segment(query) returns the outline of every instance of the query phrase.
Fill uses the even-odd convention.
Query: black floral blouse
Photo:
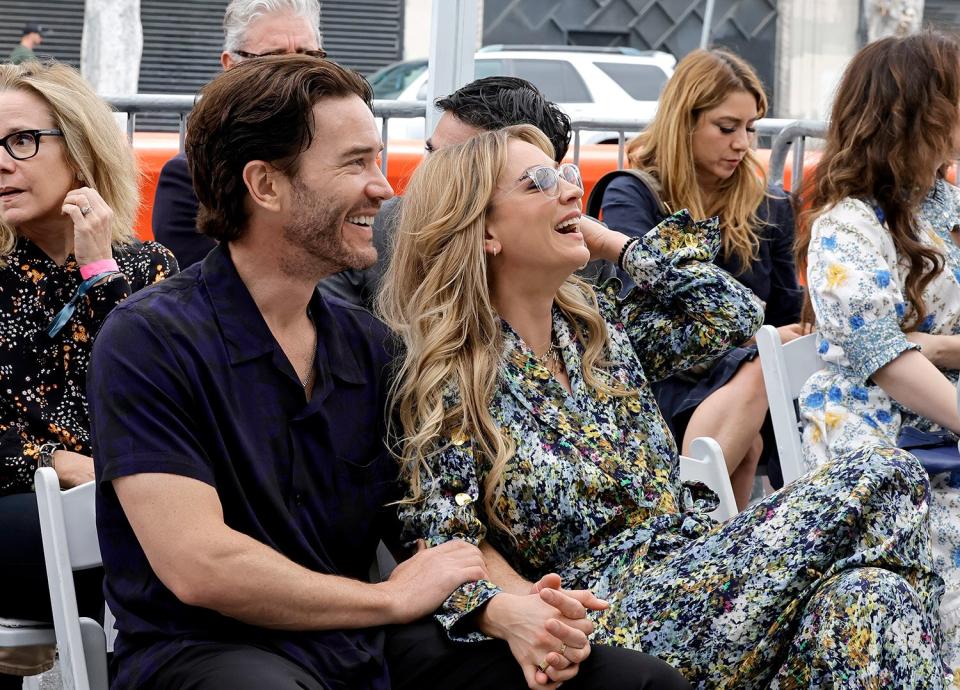
[[[0,273],[0,445],[0,495],[30,491],[41,445],[51,442],[71,451],[91,456],[85,381],[93,341],[108,313],[127,296],[178,271],[176,261],[171,252],[154,241],[114,247],[113,254],[121,272],[91,288],[65,326],[52,338],[46,334],[51,322],[75,293],[82,280],[75,258],[71,254],[63,265],[59,265],[28,239],[20,237]]]

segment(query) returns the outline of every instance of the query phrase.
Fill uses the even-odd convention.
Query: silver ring
[[[81,215],[84,216],[88,215],[92,210],[92,207],[88,206],[87,206],[80,209]]]

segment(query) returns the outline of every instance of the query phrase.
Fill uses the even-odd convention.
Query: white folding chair
[[[720,505],[710,515],[719,522],[723,522],[736,515],[738,511],[722,449],[713,438],[701,437],[693,440],[691,444],[691,457],[681,455],[679,468],[681,481],[700,481],[714,491],[720,497]]]
[[[102,564],[95,522],[95,486],[92,482],[61,492],[57,476],[53,468],[39,468],[34,476],[40,519],[40,524],[61,674],[65,687],[77,690],[107,690],[106,635],[100,624],[92,619],[79,617],[72,571],[98,567]]]
[[[766,324],[756,333],[756,338],[784,484],[790,483],[806,472],[802,458],[801,439],[802,428],[797,401],[802,387],[809,377],[822,368],[824,364],[817,351],[817,335],[813,333],[793,340],[784,345],[776,328]]]
[[[0,648],[19,647],[38,645],[55,645],[55,640],[54,630],[49,623],[18,619],[0,618]],[[39,676],[25,676],[23,682],[23,690],[40,690]]]

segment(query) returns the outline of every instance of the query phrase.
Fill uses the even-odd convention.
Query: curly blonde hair
[[[133,227],[139,204],[139,174],[132,150],[115,120],[109,106],[72,67],[55,62],[27,61],[18,65],[0,64],[0,91],[19,91],[34,94],[47,104],[57,129],[62,130],[67,162],[79,181],[97,190],[114,214],[112,225],[112,240],[114,244],[128,244],[134,241]],[[14,248],[16,241],[16,229],[0,218],[0,266],[5,265],[5,258]]]
[[[760,225],[757,210],[766,195],[767,182],[758,159],[750,149],[731,176],[722,182],[710,201],[705,199],[697,180],[691,136],[704,112],[720,106],[730,94],[740,91],[748,92],[756,101],[758,119],[766,115],[767,101],[760,80],[750,66],[737,56],[725,50],[694,50],[681,60],[661,95],[656,116],[648,128],[628,143],[626,150],[630,166],[652,173],[661,182],[663,199],[671,209],[687,208],[694,218],[720,216],[723,256],[736,256],[742,268],[746,269],[758,256],[760,241],[758,231]]]
[[[391,404],[403,430],[397,440],[403,475],[411,488],[410,503],[423,499],[422,473],[429,475],[429,456],[441,449],[438,439],[450,440],[459,435],[472,439],[478,467],[488,468],[482,505],[492,525],[507,530],[495,507],[503,491],[504,470],[515,449],[509,437],[498,427],[490,412],[503,353],[503,341],[500,320],[491,301],[484,236],[487,217],[500,175],[507,162],[509,141],[515,139],[535,145],[552,158],[554,148],[544,135],[532,125],[520,125],[479,135],[458,146],[446,147],[428,157],[416,170],[405,195],[393,256],[377,303],[380,316],[400,336],[406,349],[391,394]],[[600,374],[607,349],[607,331],[593,290],[583,281],[572,275],[558,291],[554,301],[572,325],[577,339],[584,345],[583,372],[586,384],[610,394],[625,395],[610,378]]]

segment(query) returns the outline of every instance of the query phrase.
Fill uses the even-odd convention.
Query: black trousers
[[[35,493],[22,493],[0,497],[0,596],[0,617],[47,621],[51,621],[52,617],[36,498]],[[75,572],[74,579],[80,615],[102,620],[103,602],[102,586],[103,578],[102,568]],[[0,690],[18,687],[22,678],[0,675]]]
[[[398,626],[388,631],[387,658],[393,690],[525,690],[527,686],[521,671],[505,643],[498,641],[463,644],[450,642],[439,625],[430,618],[408,626]],[[234,644],[205,644],[187,648],[155,674],[145,690],[260,690],[266,688],[281,690],[325,690],[325,685],[298,665],[282,656],[257,647]],[[691,686],[673,669],[658,659],[641,653],[615,647],[595,646],[575,678],[563,684],[563,688],[575,690],[690,690]]]
[[[451,642],[440,625],[430,618],[409,625],[390,628],[387,637],[387,659],[394,690],[526,690],[527,686],[524,675],[505,642],[498,640],[473,643]],[[562,684],[562,688],[572,690],[691,690],[691,686],[676,670],[657,658],[631,650],[607,646],[593,646],[590,655],[582,664],[577,676]]]
[[[211,643],[188,647],[152,676],[145,690],[326,690],[326,686],[296,663],[278,654],[256,647],[237,644]]]

